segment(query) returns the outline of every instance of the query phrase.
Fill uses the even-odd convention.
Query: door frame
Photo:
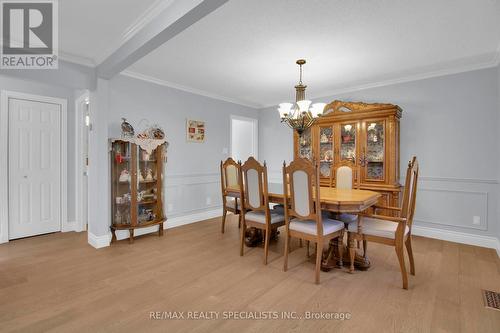
[[[57,104],[61,106],[61,131],[60,135],[61,143],[60,147],[61,165],[61,197],[60,210],[61,231],[70,229],[72,227],[68,224],[67,217],[67,99],[58,98],[5,90],[1,90],[0,97],[0,185],[0,216],[0,243],[5,243],[9,241],[9,225],[8,221],[9,215],[9,197],[8,180],[9,170],[8,147],[8,133],[9,129],[8,120],[8,112],[9,98],[27,100],[37,102]]]
[[[229,143],[229,156],[232,157],[233,155],[232,131],[232,123],[233,119],[236,120],[249,121],[253,122],[254,128],[254,137],[253,144],[255,152],[254,157],[254,158],[258,160],[258,153],[259,149],[258,144],[259,128],[258,123],[258,119],[249,117],[234,115],[230,115],[230,121],[229,128],[230,126],[229,134],[230,132]]]
[[[83,186],[84,180],[84,173],[89,170],[84,170],[83,163],[83,133],[82,129],[85,125],[84,120],[84,115],[85,111],[84,104],[88,101],[90,101],[90,94],[88,90],[85,90],[75,101],[75,169],[76,175],[75,211],[75,218],[76,220],[75,231],[80,232],[86,230],[85,216],[88,221],[88,173],[87,176],[87,190],[85,190]],[[87,195],[87,212],[85,213],[82,202],[82,198]],[[88,130],[90,136],[90,127]],[[90,108],[89,113],[90,115]]]

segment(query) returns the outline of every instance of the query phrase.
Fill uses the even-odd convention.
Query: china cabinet
[[[112,197],[111,203],[112,211],[111,221],[112,241],[116,241],[116,230],[129,230],[129,242],[133,242],[135,229],[159,225],[158,233],[160,237],[163,233],[163,225],[166,219],[163,213],[163,172],[166,155],[166,140],[143,139],[132,138],[128,139],[111,139],[111,189]]]
[[[353,167],[359,167],[359,180],[360,188],[378,191],[382,194],[379,204],[398,206],[400,198],[399,169],[399,125],[402,111],[397,105],[376,103],[372,104],[357,102],[344,102],[336,100],[326,106],[323,115],[315,121],[314,125],[300,137],[294,132],[294,155],[318,161],[320,166],[320,181],[323,186],[330,186],[330,173],[335,184],[335,176],[332,172],[338,164],[351,163]]]

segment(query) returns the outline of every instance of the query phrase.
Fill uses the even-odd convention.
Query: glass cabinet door
[[[356,157],[357,123],[347,123],[341,124],[340,131],[341,131],[340,136],[340,161],[352,161],[354,164],[356,161]]]
[[[157,183],[158,179],[157,170],[157,163],[158,163],[156,151],[149,153],[137,145],[138,152],[137,157],[137,202],[138,206],[137,213],[137,223],[139,224],[151,223],[157,219]]]
[[[312,133],[311,128],[307,128],[298,139],[298,153],[299,157],[304,158],[311,160],[313,159],[312,142]]]
[[[385,176],[385,123],[382,119],[378,121],[367,121],[365,125],[366,127],[366,150],[364,158],[365,166],[365,180],[384,180]]]
[[[326,127],[319,127],[319,149],[320,169],[320,173],[321,177],[329,177],[331,170],[331,166],[334,160],[334,143],[333,128],[330,126]]]
[[[133,179],[132,174],[132,144],[121,141],[113,142],[112,147],[112,190],[113,195],[112,200],[112,223],[118,226],[131,225],[131,214],[132,188],[131,183]]]

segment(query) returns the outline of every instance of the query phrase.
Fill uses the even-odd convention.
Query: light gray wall
[[[137,130],[141,130],[140,123],[142,119],[147,119],[150,124],[158,123],[165,131],[166,137],[170,144],[167,152],[168,160],[166,167],[165,192],[165,212],[168,217],[172,217],[200,212],[219,207],[221,203],[220,192],[220,180],[219,167],[220,161],[228,157],[228,153],[222,151],[230,148],[230,115],[237,115],[258,119],[259,114],[258,110],[231,103],[213,99],[120,75],[110,80],[109,93],[108,133],[110,137],[119,137],[121,118],[125,117]],[[206,131],[206,139],[204,143],[188,143],[186,139],[186,118],[205,121]]]
[[[67,178],[67,195],[68,193],[67,207],[68,221],[72,222],[75,221],[75,188],[76,184],[75,177],[75,139],[74,135],[75,129],[74,89],[58,85],[40,82],[4,75],[0,75],[0,90],[5,90],[52,97],[62,98],[67,100],[67,165],[68,169]],[[3,182],[4,180],[0,178],[1,186],[6,186]],[[26,72],[38,72],[34,70],[26,70]]]
[[[60,60],[59,65],[57,70],[51,69],[38,69],[34,70],[18,69],[1,69],[0,74],[25,80],[40,82],[60,86],[67,88],[80,89],[85,89],[94,90],[96,85],[96,70],[93,68],[81,65]]]
[[[418,155],[421,168],[421,177],[415,225],[460,231],[468,233],[497,236],[499,232],[497,207],[498,201],[499,157],[499,101],[498,72],[497,68],[486,69],[369,89],[322,98],[316,101],[330,102],[334,99],[369,102],[385,102],[399,105],[403,110],[401,125],[401,170],[404,175],[406,161],[413,155]],[[279,122],[279,117],[275,106],[261,110],[259,119],[260,127],[260,160],[267,160],[273,179],[279,178],[283,159],[290,160],[293,154],[292,132]],[[481,216],[481,225],[472,225],[473,216]],[[308,82],[309,90],[314,89],[314,82]]]

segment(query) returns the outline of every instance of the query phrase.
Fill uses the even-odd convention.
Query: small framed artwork
[[[193,120],[187,119],[187,140],[188,142],[192,142],[203,143],[205,139],[205,122],[203,121]]]

